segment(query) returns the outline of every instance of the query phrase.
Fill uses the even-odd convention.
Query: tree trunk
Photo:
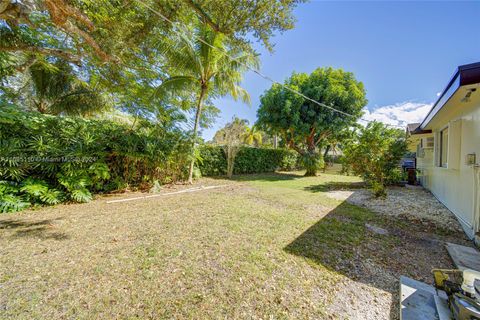
[[[303,156],[303,164],[306,170],[305,176],[316,176],[319,169],[324,165],[323,156],[322,154],[315,151],[309,150]]]
[[[323,173],[327,172],[326,171],[327,163],[326,164],[325,160],[327,156],[329,151],[330,151],[331,146],[330,144],[328,145],[327,146],[323,155],[324,163],[325,161],[323,168]]]
[[[198,129],[203,105],[203,100],[206,92],[206,88],[203,84],[201,90],[200,95],[198,101],[197,107],[193,132],[192,153],[192,158],[190,163],[188,181],[189,184],[193,184],[193,173],[195,161],[195,146],[197,138],[197,133]]]
[[[308,167],[306,168],[307,170],[304,176],[307,177],[312,176],[316,176],[317,174],[317,168],[313,167]]]
[[[234,153],[233,146],[227,146],[227,176],[230,180],[231,179],[233,175],[234,160]]]
[[[43,114],[46,114],[47,112],[47,106],[45,102],[41,101],[36,102],[36,100],[34,103],[37,109],[37,111]]]

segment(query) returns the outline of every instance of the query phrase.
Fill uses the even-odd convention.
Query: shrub
[[[200,158],[197,164],[203,176],[216,176],[225,175],[227,171],[227,165],[226,156],[224,152],[223,148],[218,146],[204,145],[199,149],[200,153]]]
[[[234,174],[246,174],[270,172],[277,170],[293,170],[298,168],[298,157],[296,153],[292,151],[283,149],[258,148],[246,147],[241,147],[235,159]],[[201,159],[198,164],[203,176],[214,176],[225,175],[227,170],[227,163],[225,153],[223,147],[217,146],[205,145],[200,148],[200,155]]]
[[[133,129],[129,126],[111,121],[52,116],[29,112],[23,112],[13,107],[1,107],[0,112],[0,212],[17,211],[33,204],[55,204],[63,201],[86,202],[91,200],[94,193],[111,191],[128,187],[133,189],[153,185],[154,180],[165,184],[184,177],[188,157],[189,144],[187,137],[179,130],[168,130],[150,123],[144,123],[142,127]]]
[[[402,175],[400,167],[400,160],[405,153],[407,148],[405,134],[403,130],[390,128],[383,124],[378,122],[372,122],[360,130],[359,134],[344,148],[344,171],[348,172],[352,171],[355,174],[360,175],[369,186],[377,197],[386,196],[385,186],[397,183],[402,179]]]

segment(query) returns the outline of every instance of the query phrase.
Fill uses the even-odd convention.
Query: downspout
[[[474,238],[477,245],[480,245],[480,237],[477,235],[480,227],[480,165],[477,164],[473,166],[474,183],[473,198],[473,208],[474,212],[473,213],[474,219],[473,224]]]

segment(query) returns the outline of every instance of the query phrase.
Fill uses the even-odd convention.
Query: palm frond
[[[169,96],[173,96],[180,95],[186,91],[190,90],[194,90],[197,79],[192,76],[187,75],[173,76],[166,80],[157,88],[155,92],[156,96],[165,98]]]

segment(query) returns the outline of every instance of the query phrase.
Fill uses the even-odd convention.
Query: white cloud
[[[409,123],[421,122],[431,108],[433,104],[427,104],[411,102],[405,102],[392,105],[378,107],[371,111],[365,108],[364,111],[364,115],[362,119],[370,121],[376,120],[384,123],[397,126],[404,127]],[[359,121],[364,124],[366,121]]]

